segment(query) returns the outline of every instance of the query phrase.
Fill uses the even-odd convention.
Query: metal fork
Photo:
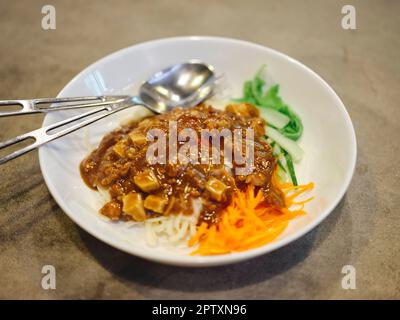
[[[29,139],[36,140],[31,144],[7,155],[0,157],[0,165],[6,162],[22,155],[50,141],[58,138],[77,130],[116,112],[120,111],[135,104],[140,104],[140,101],[135,101],[129,96],[103,96],[99,97],[85,97],[63,98],[45,99],[23,100],[12,100],[0,101],[0,106],[18,104],[22,106],[22,110],[7,112],[0,112],[1,117],[53,111],[93,107],[100,107],[93,110],[89,111],[58,122],[15,137],[4,142],[0,142],[0,150]],[[73,104],[63,105],[58,105],[48,108],[44,108],[38,107],[38,104],[49,103],[65,103],[65,102]],[[90,118],[63,129],[54,133],[49,132],[66,125],[88,117]],[[83,104],[78,102],[85,102]]]
[[[95,107],[113,104],[121,102],[130,96],[89,96],[79,97],[57,98],[47,98],[27,100],[4,100],[0,102],[0,117],[14,116],[38,113],[45,113],[53,111],[73,109]],[[1,108],[7,106],[14,106],[12,105],[23,107],[19,110],[2,112]],[[41,106],[45,104],[53,104],[49,107]]]

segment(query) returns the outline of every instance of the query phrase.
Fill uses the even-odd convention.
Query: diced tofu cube
[[[123,196],[122,198],[123,204],[122,211],[126,214],[132,216],[134,220],[139,221],[144,221],[146,218],[146,214],[144,208],[142,197],[139,193],[134,192],[130,192],[130,193]]]
[[[113,150],[119,157],[124,157],[125,155],[125,142],[123,141],[119,141],[118,143],[114,145]]]
[[[167,199],[163,197],[155,195],[148,195],[145,200],[144,203],[144,207],[149,210],[159,213],[163,213],[167,203]]]
[[[160,186],[159,182],[153,171],[149,170],[146,170],[138,174],[134,177],[134,180],[135,184],[145,192],[150,192],[158,189]]]
[[[130,139],[134,145],[142,145],[146,143],[147,141],[146,136],[143,134],[138,132],[132,131],[129,135]]]
[[[207,181],[206,186],[206,190],[208,190],[209,191],[212,198],[213,199],[220,202],[221,201],[224,199],[224,194],[227,187],[223,182],[215,178],[211,178]]]

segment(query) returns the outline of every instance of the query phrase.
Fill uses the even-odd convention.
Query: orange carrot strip
[[[247,189],[243,191],[238,190],[234,195],[230,205],[222,212],[220,220],[216,225],[209,226],[204,222],[199,226],[197,232],[188,242],[189,246],[199,245],[191,254],[210,255],[224,254],[232,252],[242,251],[262,246],[276,239],[286,228],[290,220],[306,213],[303,210],[304,204],[312,200],[312,197],[305,200],[293,201],[300,195],[314,187],[313,183],[299,186],[295,186],[289,183],[281,183],[278,178],[275,172],[271,181],[274,186],[280,190],[284,196],[285,207],[281,208],[274,207],[265,202],[264,195],[261,190],[256,193],[253,186],[249,185]],[[295,210],[290,210],[291,206],[300,206]]]

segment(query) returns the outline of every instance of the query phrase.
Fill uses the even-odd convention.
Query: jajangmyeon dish
[[[146,240],[149,245],[157,245],[160,239],[165,239],[170,243],[182,243],[194,249],[193,254],[221,254],[251,249],[272,241],[283,232],[290,220],[304,213],[303,208],[305,201],[295,202],[296,196],[313,187],[312,183],[298,187],[293,164],[301,158],[302,153],[296,142],[302,131],[301,121],[279,97],[276,86],[266,92],[260,71],[254,79],[245,84],[244,97],[220,110],[206,103],[190,108],[177,108],[164,114],[152,116],[126,124],[105,136],[97,148],[81,162],[80,170],[85,183],[90,187],[110,196],[99,212],[113,221],[134,221],[146,227]]]

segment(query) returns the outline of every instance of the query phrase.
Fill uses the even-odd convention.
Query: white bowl
[[[339,202],[348,187],[355,167],[356,157],[356,139],[351,120],[341,100],[324,80],[314,72],[299,62],[281,53],[257,44],[232,39],[209,37],[180,37],[151,41],[123,49],[98,61],[80,73],[60,92],[59,96],[72,96],[114,94],[135,94],[141,82],[154,73],[170,65],[192,59],[197,59],[214,65],[217,74],[223,74],[228,87],[224,94],[233,97],[241,96],[242,85],[245,80],[250,79],[262,64],[267,64],[267,81],[280,84],[282,98],[300,115],[304,125],[304,133],[299,143],[305,152],[304,158],[296,168],[300,183],[315,182],[313,193],[315,199],[306,205],[307,215],[292,221],[282,235],[273,242],[258,248],[244,252],[213,256],[189,256],[186,250],[162,247],[150,248],[145,244],[142,228],[129,228],[123,223],[113,223],[106,221],[98,214],[99,204],[97,195],[84,184],[79,174],[79,163],[100,140],[103,135],[115,128],[127,117],[143,112],[143,109],[133,108],[107,118],[40,148],[39,155],[43,176],[52,195],[67,215],[81,227],[97,238],[125,252],[147,259],[163,263],[184,266],[208,266],[228,264],[248,259],[270,252],[287,244],[304,235],[326,218]],[[50,113],[46,116],[43,126],[70,116],[72,111]]]

